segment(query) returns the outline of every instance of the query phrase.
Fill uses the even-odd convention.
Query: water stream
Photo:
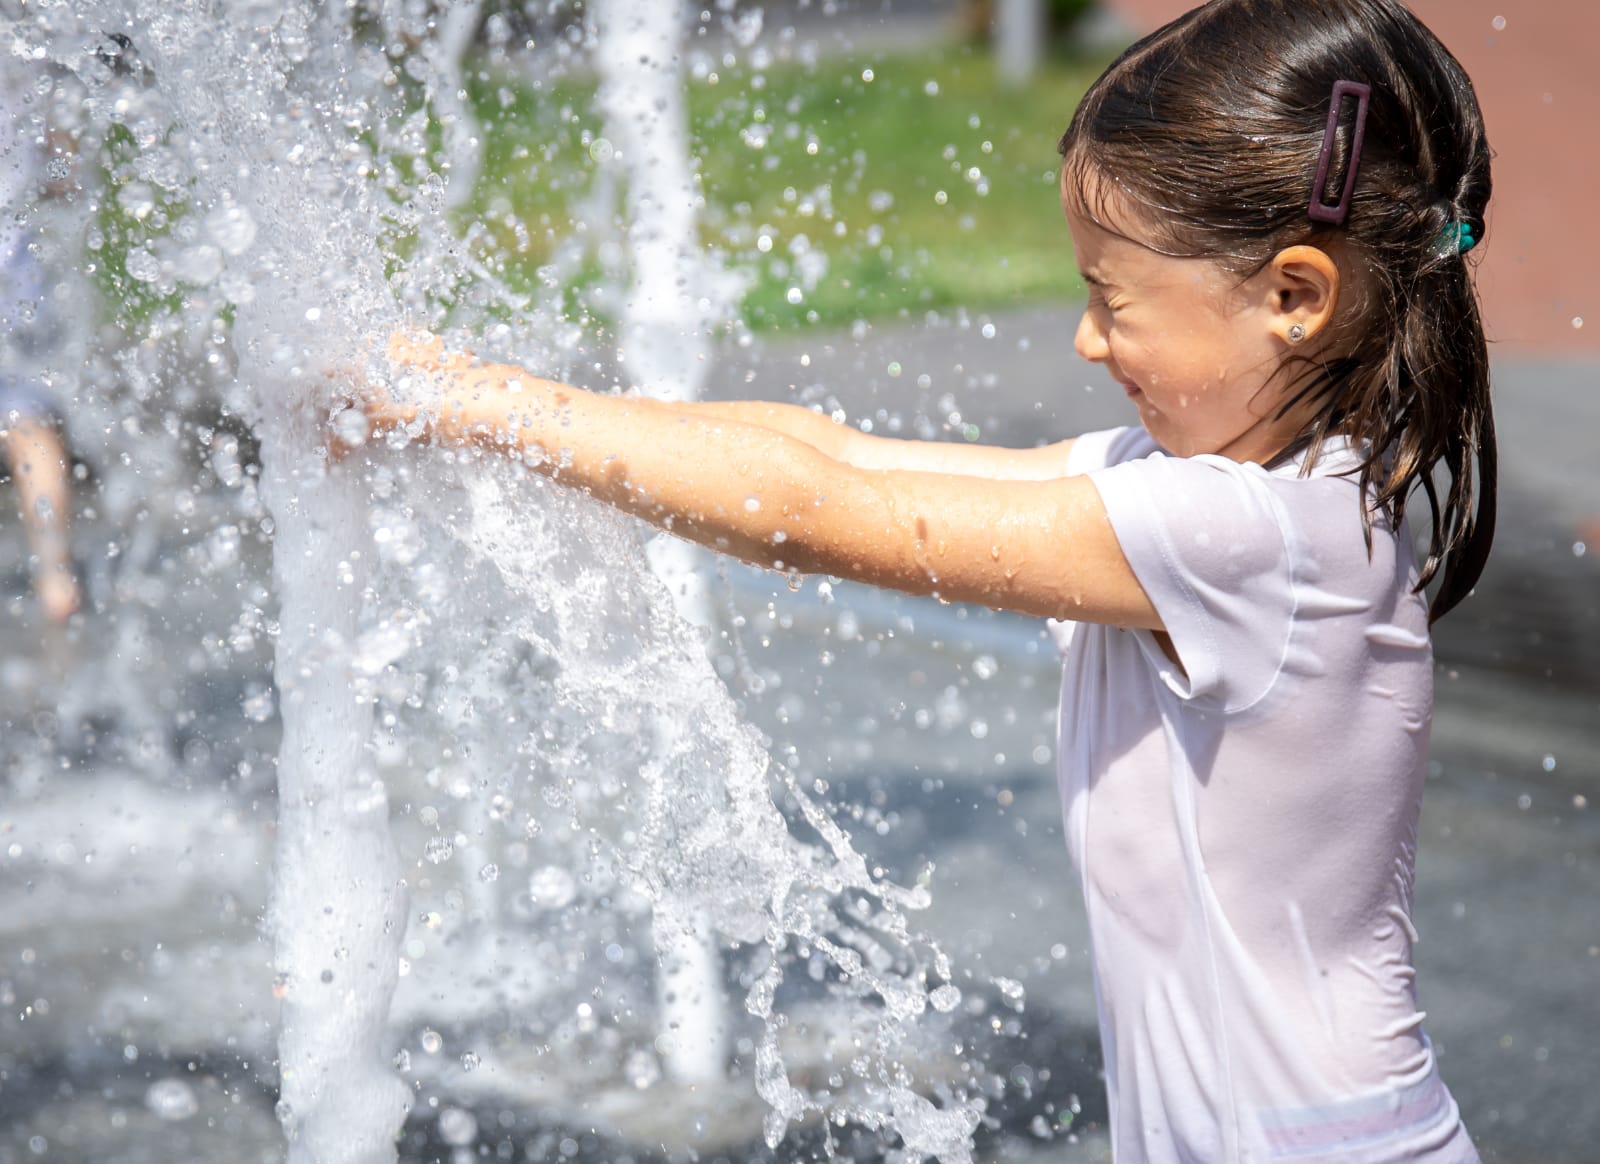
[[[587,383],[607,368],[621,384],[688,398],[713,330],[728,329],[738,280],[696,246],[679,37],[668,5],[607,0],[537,61],[599,73],[599,106],[573,114],[594,126],[594,235],[627,240],[619,284],[595,295],[618,306],[615,344],[598,312],[573,307],[562,281],[587,261],[579,243],[560,250],[540,290],[507,285],[470,207],[476,139],[459,72],[477,8],[398,3],[346,8],[279,1],[80,0],[32,6],[9,30],[14,55],[55,75],[81,116],[80,141],[102,152],[79,201],[103,282],[120,294],[79,391],[86,414],[105,416],[108,503],[137,508],[152,489],[183,524],[211,593],[233,593],[232,651],[271,650],[273,686],[243,693],[247,719],[282,723],[276,756],[237,760],[236,771],[272,777],[277,807],[269,960],[259,987],[277,999],[277,1109],[292,1161],[390,1162],[403,1125],[436,1118],[446,1144],[475,1143],[474,1107],[491,1101],[570,1113],[664,1144],[663,1113],[702,1118],[759,1096],[764,1140],[776,1147],[796,1120],[864,1131],[909,1158],[968,1159],[980,1111],[979,1063],[923,1055],[960,997],[949,961],[911,925],[927,889],[896,885],[870,863],[741,715],[705,654],[712,621],[700,562],[629,523],[512,465],[459,454],[373,446],[339,466],[325,456],[328,419],[363,377],[425,400],[429,385],[392,378],[375,339],[405,324],[446,330],[454,342]],[[136,723],[139,682],[111,665],[118,724]],[[501,27],[479,69],[529,68]],[[251,573],[245,538],[271,542],[272,584]]]

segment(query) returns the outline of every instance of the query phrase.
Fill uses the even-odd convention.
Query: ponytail
[[[1419,588],[1439,578],[1429,612],[1430,625],[1452,609],[1473,589],[1486,563],[1496,526],[1497,454],[1489,382],[1489,361],[1476,298],[1464,255],[1445,254],[1424,264],[1402,292],[1398,324],[1390,337],[1377,390],[1361,400],[1349,426],[1355,431],[1379,433],[1361,470],[1363,495],[1372,497],[1371,511],[1387,512],[1396,527],[1405,516],[1407,499],[1419,487],[1429,503],[1428,545],[1419,580]],[[1441,465],[1448,477],[1442,501],[1436,470]]]

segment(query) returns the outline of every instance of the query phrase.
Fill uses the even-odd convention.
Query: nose
[[[1082,313],[1075,335],[1075,351],[1084,360],[1096,363],[1102,362],[1108,357],[1108,347],[1105,331],[1098,320],[1092,307]]]

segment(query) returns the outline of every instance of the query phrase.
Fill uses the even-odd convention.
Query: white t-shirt
[[[1140,428],[1080,437],[1069,469],[1092,476],[1126,556],[1164,622],[1183,667],[1170,661],[1151,632],[1082,624],[1051,624],[1064,653],[1059,766],[1068,847],[1083,878],[1117,1164],[1203,1164],[1274,1160],[1454,1164],[1478,1160],[1436,1068],[1414,995],[1410,911],[1432,699],[1432,652],[1408,536],[1375,518],[1370,558],[1362,528],[1350,446],[1327,447],[1312,476],[1209,456],[1170,457]]]

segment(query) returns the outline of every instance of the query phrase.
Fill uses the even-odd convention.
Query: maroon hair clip
[[[1308,216],[1312,221],[1342,225],[1348,216],[1364,143],[1365,127],[1370,97],[1370,86],[1364,83],[1340,80],[1333,84],[1330,110],[1321,150]],[[1343,188],[1338,203],[1329,205],[1325,200],[1326,186],[1332,164],[1342,101],[1345,97],[1355,97],[1357,104],[1353,126],[1353,134]]]

